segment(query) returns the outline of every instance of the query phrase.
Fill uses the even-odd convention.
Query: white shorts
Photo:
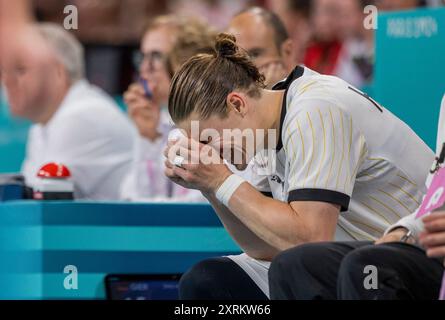
[[[244,253],[240,255],[228,256],[228,257],[243,269],[268,298],[270,299],[269,291],[268,274],[269,269],[271,262],[261,260],[257,260],[250,257]]]
[[[268,277],[268,273],[271,263],[272,262],[267,261],[259,260],[251,258],[246,254],[244,253],[239,255],[229,256],[228,257],[243,269],[270,300],[269,286]],[[337,228],[335,236],[335,241],[354,241],[357,239],[354,239],[350,236],[341,228]]]

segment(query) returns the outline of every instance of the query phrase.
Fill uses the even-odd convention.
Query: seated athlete
[[[264,79],[245,52],[236,45],[234,35],[221,34],[217,37],[214,53],[197,55],[184,64],[172,79],[169,98],[169,111],[173,121],[189,136],[170,143],[166,151],[166,176],[186,188],[197,189],[209,200],[226,229],[245,253],[241,255],[210,259],[197,264],[182,277],[180,288],[181,299],[267,299],[269,294],[268,273],[270,261],[282,251],[307,243],[337,240],[374,240],[382,236],[385,229],[417,208],[425,191],[424,184],[434,154],[410,128],[386,109],[367,96],[339,78],[321,75],[299,66],[283,81],[274,86],[272,90],[265,89]],[[221,157],[243,170],[254,156],[260,154],[261,158],[257,165],[276,163],[275,170],[256,171],[264,175],[251,184],[231,172]]]
[[[377,300],[400,299],[435,300],[439,297],[442,275],[444,271],[443,260],[445,256],[445,217],[444,212],[435,213],[423,219],[416,219],[417,211],[411,215],[405,217],[389,228],[387,233],[374,244],[369,242],[348,242],[309,244],[292,249],[282,253],[273,262],[269,273],[271,288],[271,298],[276,299],[342,299]],[[445,96],[441,110],[437,140],[437,154],[439,159],[444,145],[445,137]],[[371,290],[363,285],[368,274],[364,271],[367,266],[374,266],[377,273],[375,286]],[[433,175],[428,176],[428,184],[432,181]]]

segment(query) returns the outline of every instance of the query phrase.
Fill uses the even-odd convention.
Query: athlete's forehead
[[[212,115],[207,118],[203,118],[198,112],[193,112],[188,118],[177,123],[177,127],[185,131],[188,137],[196,136],[197,134],[201,135],[203,131],[207,131],[211,130],[214,131],[221,132],[225,129],[230,129],[229,125],[230,121],[229,122],[224,119],[218,115]]]

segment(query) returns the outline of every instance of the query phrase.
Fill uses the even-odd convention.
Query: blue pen
[[[147,80],[141,77],[140,76],[139,81],[143,87],[145,95],[148,99],[152,99],[153,98],[153,94],[150,88]]]

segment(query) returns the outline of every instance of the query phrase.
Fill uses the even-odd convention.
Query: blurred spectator
[[[70,4],[68,0],[33,0],[29,1],[32,2],[35,15],[37,21],[42,21],[55,23],[59,24],[63,24],[63,11],[65,6]]]
[[[158,14],[166,11],[166,1],[126,0],[32,0],[37,19],[41,21],[53,22],[61,24],[65,17],[63,10],[66,5],[73,5],[78,9],[79,29],[74,31],[82,43],[122,44],[136,43],[143,30],[146,20]]]
[[[214,46],[217,32],[214,29],[198,20],[194,20],[179,31],[175,44],[168,57],[168,67],[171,78],[187,60],[196,55],[204,53],[207,54],[215,54]]]
[[[131,82],[133,74],[132,56],[146,25],[146,21],[152,19],[157,15],[162,14],[166,11],[166,1],[128,0],[75,0],[71,3],[77,6],[79,14],[79,28],[76,32],[76,36],[84,43],[86,50],[86,62],[88,79],[111,94],[121,94]]]
[[[335,73],[335,69],[337,65],[342,45],[339,35],[340,27],[338,19],[339,11],[339,3],[343,0],[314,0],[311,15],[311,19],[313,27],[313,41],[308,47],[304,61],[306,66],[320,73],[331,75]]]
[[[384,11],[392,11],[407,10],[414,9],[417,7],[426,5],[424,0],[375,0],[374,2],[378,9]]]
[[[132,55],[143,32],[147,20],[166,11],[167,1],[124,0],[33,0],[34,10],[39,21],[49,21],[62,24],[65,17],[63,10],[66,5],[75,5],[78,11],[78,30],[72,30],[85,47],[86,71],[87,77],[91,82],[113,95],[120,95],[130,85],[133,74]]]
[[[343,0],[338,2],[339,12],[338,18],[340,39],[342,40],[342,45],[339,58],[334,74],[339,77],[359,88],[369,84],[372,81],[374,57],[374,30],[370,29],[365,29],[363,22],[365,18],[364,7],[372,3],[372,1],[366,0]]]
[[[285,78],[297,64],[294,59],[294,48],[292,40],[290,38],[284,25],[278,16],[274,13],[265,9],[257,7],[253,7],[246,10],[233,17],[229,25],[228,32],[235,35],[239,46],[246,50],[255,64],[266,77],[266,83],[268,87],[271,87],[277,82]]]
[[[335,75],[356,86],[361,87],[367,84],[371,81],[373,68],[374,40],[373,36],[374,30],[365,30],[363,23],[365,16],[363,9],[367,4],[372,4],[371,1],[361,0],[314,0],[311,14],[311,18],[314,28],[313,41],[308,48],[305,59],[305,65],[323,74]]]
[[[139,70],[140,74],[140,80],[130,86],[124,97],[130,115],[139,131],[139,135],[136,145],[132,169],[122,184],[121,191],[122,198],[129,200],[140,200],[161,201],[172,200],[203,201],[200,192],[183,188],[169,180],[164,174],[164,160],[163,151],[166,145],[169,132],[174,128],[167,110],[168,94],[171,78],[167,62],[169,55],[176,44],[181,46],[188,41],[198,46],[193,50],[187,49],[187,54],[194,55],[198,47],[202,48],[204,52],[208,51],[206,42],[211,40],[211,30],[207,24],[193,19],[180,17],[175,15],[157,17],[149,26],[141,42],[141,49],[142,59]],[[182,47],[176,47],[170,69],[175,69],[188,57],[185,57],[186,52],[179,52]],[[146,81],[147,86],[152,94],[152,98],[148,97],[142,81]]]
[[[203,19],[212,26],[220,30],[224,29],[227,25],[227,21],[229,21],[232,16],[246,8],[250,1],[246,0],[239,0],[235,1],[231,0],[170,0],[169,11],[179,15],[194,17],[198,17]]]
[[[43,24],[36,27],[51,51],[44,59],[34,60],[30,52],[2,70],[2,80],[4,81],[12,114],[31,120],[34,124],[30,130],[26,156],[22,170],[28,184],[33,187],[39,167],[50,162],[58,162],[68,166],[73,176],[76,198],[97,199],[117,199],[119,183],[131,165],[132,137],[133,131],[130,124],[111,99],[98,89],[90,85],[84,78],[84,68],[83,49],[79,42],[68,32],[54,24]]]
[[[269,9],[277,14],[281,19],[285,25],[289,34],[289,36],[292,40],[294,45],[294,60],[296,64],[303,63],[305,52],[308,44],[312,36],[312,34],[310,22],[311,0],[266,0],[266,5]]]

